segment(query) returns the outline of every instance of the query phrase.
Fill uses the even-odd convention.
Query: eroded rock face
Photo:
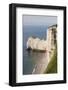
[[[27,43],[27,48],[35,49],[40,50],[46,50],[46,48],[47,44],[45,40],[40,40],[39,38],[35,38],[29,37]]]
[[[30,48],[34,50],[34,49],[37,50],[46,50],[50,52],[51,52],[51,49],[53,49],[55,45],[56,41],[56,37],[57,25],[52,25],[54,26],[50,26],[47,31],[47,39],[46,40],[42,39],[42,40],[38,38],[30,37],[28,38],[27,45],[26,44],[27,48]]]

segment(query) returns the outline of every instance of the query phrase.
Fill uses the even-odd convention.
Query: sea
[[[42,52],[44,53],[40,52],[38,52],[34,51],[36,52],[30,51],[25,50],[27,49],[26,45],[28,38],[32,36],[33,37],[37,37],[41,39],[45,39],[46,41],[47,35],[47,27],[43,26],[30,26],[32,25],[28,26],[30,25],[25,25],[23,28],[22,33],[23,31],[23,63],[22,61],[23,65],[22,70],[22,74],[25,75],[38,74],[40,74],[44,71],[41,69],[44,69],[46,64],[47,64],[46,57],[46,53]]]

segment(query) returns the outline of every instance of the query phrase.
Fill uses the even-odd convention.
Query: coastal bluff
[[[32,37],[32,36],[28,38],[26,45],[27,49],[37,50],[44,51],[51,51],[51,49],[53,49],[55,45],[57,35],[56,37],[56,35],[57,25],[53,25],[49,27],[48,28],[47,33],[47,37],[45,41],[45,39],[41,39],[37,37]]]
[[[41,74],[45,72],[46,73],[47,68],[51,60],[54,59],[54,63],[55,61],[54,57],[55,59],[55,50],[57,54],[57,25],[51,25],[53,26],[49,26],[47,30],[47,35],[46,39],[41,39],[37,37],[34,37],[30,36],[27,41],[26,45],[27,49],[28,50],[35,51],[33,50],[38,51],[41,53],[40,51],[45,52],[41,54],[43,55],[40,54],[40,56],[39,53],[35,52],[38,53],[36,55],[39,55],[39,60],[37,62],[34,67],[32,71],[32,74]]]
[[[33,50],[46,50],[47,46],[47,44],[46,40],[42,39],[42,40],[38,38],[29,37],[27,43],[27,48],[29,48]]]

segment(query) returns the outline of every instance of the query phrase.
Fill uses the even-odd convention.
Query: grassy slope
[[[51,60],[46,69],[44,72],[45,73],[57,73],[57,53],[56,49],[55,49],[53,57],[52,56]]]

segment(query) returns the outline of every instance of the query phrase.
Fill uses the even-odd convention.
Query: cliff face
[[[56,39],[57,37],[57,25],[52,25],[54,26],[50,26],[47,31],[48,31],[47,34],[47,38],[48,48],[49,50],[54,49],[55,45],[57,41]]]
[[[46,50],[46,48],[47,44],[45,40],[40,40],[39,38],[35,38],[29,37],[27,43],[27,48],[35,49],[40,50]]]
[[[47,39],[45,40],[42,39],[42,40],[38,38],[29,37],[27,43],[27,48],[29,48],[37,50],[46,50],[50,52],[52,48],[53,49],[54,48],[56,40],[56,35],[57,25],[52,25],[54,26],[50,26],[47,31]]]

